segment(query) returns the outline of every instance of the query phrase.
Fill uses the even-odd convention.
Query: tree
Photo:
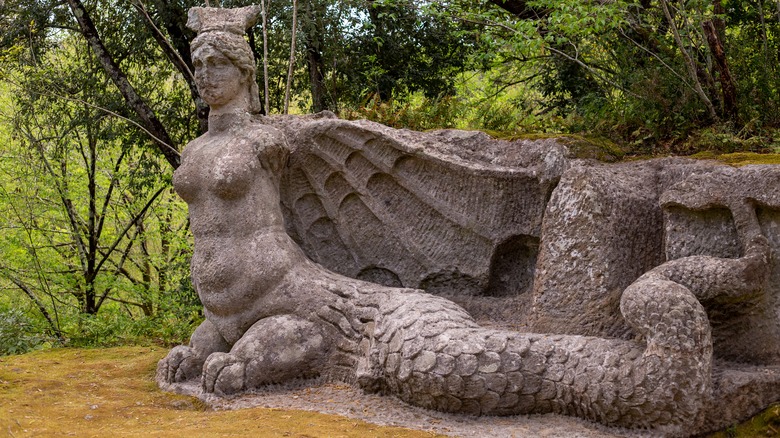
[[[52,44],[32,56],[15,45],[5,51],[3,86],[9,97],[0,125],[11,126],[13,133],[0,166],[0,206],[9,213],[0,229],[2,256],[0,283],[30,300],[58,339],[74,334],[73,316],[63,319],[62,314],[96,315],[108,304],[135,317],[156,317],[165,301],[164,295],[180,289],[186,274],[185,206],[179,201],[171,204],[170,163],[167,168],[142,123],[125,105],[125,96],[110,86],[111,80],[85,40],[69,29],[59,34],[56,46]],[[194,133],[186,86],[170,82],[171,70],[165,62],[149,63],[143,50],[123,56],[124,74],[137,82],[137,89],[146,94],[151,105],[157,105],[169,131],[183,138]],[[156,212],[151,207],[165,201],[165,211]],[[157,95],[151,90],[166,90]]]
[[[761,126],[780,123],[773,109],[778,101],[775,76],[778,55],[776,39],[780,21],[761,0],[731,2],[727,10],[721,1],[643,0],[637,3],[583,0],[551,1],[495,0],[486,5],[468,0],[458,0],[439,10],[442,15],[477,25],[474,35],[485,43],[480,48],[495,55],[487,67],[516,71],[515,80],[507,76],[507,82],[528,81],[541,91],[551,109],[565,115],[574,111],[582,116],[613,119],[603,122],[609,126],[628,124],[626,131],[635,133],[651,131],[654,140],[727,120],[737,132],[747,120],[761,119]],[[761,97],[763,113],[754,112],[756,95]]]
[[[297,0],[293,0],[292,11],[292,25],[291,34],[290,57],[284,96],[284,103],[283,114],[288,114],[290,98],[290,92],[295,66],[296,54],[297,22],[297,16],[298,4]]]
[[[343,72],[346,84],[353,84],[347,88],[354,101],[370,94],[378,94],[381,100],[390,100],[397,94],[421,91],[429,98],[454,94],[453,82],[454,74],[466,67],[470,48],[459,35],[457,23],[429,13],[410,1],[389,3],[378,1],[367,1],[366,8],[369,20],[363,23],[363,29],[352,36],[347,47],[352,56],[344,60]]]
[[[122,94],[129,107],[134,111],[141,121],[144,129],[153,139],[168,162],[175,169],[180,163],[180,156],[176,146],[163,125],[146,102],[139,95],[104,44],[88,11],[80,0],[68,0],[69,5],[84,37],[89,43],[103,69]]]

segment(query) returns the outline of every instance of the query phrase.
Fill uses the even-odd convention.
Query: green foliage
[[[0,356],[25,353],[47,343],[50,339],[41,332],[41,328],[37,326],[34,320],[20,310],[16,309],[0,309]]]
[[[299,1],[297,54],[292,91],[299,106],[306,109],[332,109],[352,108],[371,101],[376,94],[383,101],[407,97],[419,92],[431,99],[452,94],[454,90],[454,75],[470,62],[473,47],[460,36],[460,23],[429,13],[416,2],[405,0],[343,0],[336,2],[321,0],[305,0]],[[289,58],[292,16],[292,2],[274,2],[269,5],[268,48],[269,87],[272,112],[281,112]],[[251,33],[250,42],[257,56],[263,54],[262,27],[256,26]],[[242,1],[222,2],[225,7],[242,6],[254,2]],[[258,56],[258,82],[262,84],[262,58]],[[314,102],[315,94],[321,94],[322,108]]]
[[[450,96],[454,93],[454,74],[466,66],[470,48],[459,35],[457,23],[425,12],[415,2],[395,0],[368,2],[364,10],[368,18],[360,23],[360,27],[347,38],[345,50],[351,56],[341,59],[339,75],[343,77],[341,87],[346,95],[341,97],[347,102],[353,103],[372,95],[378,95],[381,100],[385,101],[419,91],[428,99]]]
[[[501,72],[471,72],[458,76],[455,82],[455,95],[430,98],[421,93],[416,93],[406,97],[383,101],[376,95],[359,106],[344,108],[338,115],[348,119],[367,119],[398,128],[404,128],[416,130],[426,130],[448,128],[499,132],[506,136],[528,133],[564,133],[568,122],[557,115],[546,112],[539,102],[542,98],[539,92],[522,83],[513,84],[502,82]]]
[[[715,125],[741,138],[768,138],[773,128],[780,126],[780,91],[778,77],[780,49],[780,25],[775,4],[764,0],[713,1],[691,0],[684,1],[666,0],[595,2],[583,0],[517,2],[512,0],[491,2],[487,5],[468,0],[443,3],[439,14],[478,25],[472,34],[479,43],[479,64],[487,71],[502,71],[504,82],[523,82],[541,94],[540,104],[544,109],[536,114],[552,112],[566,120],[564,130],[576,132],[594,132],[613,139],[640,153],[674,150],[669,144],[682,142],[690,133]],[[723,71],[705,30],[706,23],[713,23],[726,55],[724,59],[736,87],[736,114],[728,105]]]
[[[202,322],[203,318],[199,312],[200,307],[178,305],[159,312],[152,316],[135,317],[125,309],[118,306],[112,306],[96,315],[92,315],[80,313],[73,315],[67,319],[71,325],[65,329],[73,334],[68,339],[68,346],[79,347],[108,347],[126,345],[145,345],[152,344],[168,346],[186,344],[195,328]]]
[[[382,101],[377,94],[366,102],[355,108],[344,108],[339,115],[348,119],[366,119],[382,123],[388,126],[424,131],[429,129],[454,128],[459,117],[459,113],[462,109],[454,99],[446,96],[440,98],[430,99],[418,95],[413,98]]]
[[[88,44],[76,33],[63,30],[49,36],[58,43],[18,58],[16,64],[2,64],[4,75],[0,87],[0,141],[5,145],[0,161],[0,206],[6,213],[0,223],[0,296],[17,307],[25,303],[25,316],[40,322],[36,325],[61,344],[106,345],[152,338],[164,343],[182,340],[194,319],[192,297],[180,303],[169,302],[188,276],[189,241],[187,234],[186,208],[170,189],[171,169],[161,160],[147,134],[128,116],[123,97],[118,93],[96,61]],[[158,50],[137,47],[148,31],[128,17],[120,21],[98,13],[94,21],[110,30],[104,41],[112,52],[120,54],[125,72],[167,125],[169,134],[179,141],[186,141],[196,134],[189,92],[184,84],[173,80],[173,69]]]

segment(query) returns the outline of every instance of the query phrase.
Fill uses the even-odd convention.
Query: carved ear
[[[256,5],[231,9],[221,8],[215,8],[193,7],[188,12],[188,16],[187,27],[198,33],[213,31],[220,31],[233,33],[239,35],[243,35],[246,31],[257,23],[258,17],[261,11],[261,7]]]
[[[252,5],[237,9],[237,11],[241,11],[241,14],[244,18],[244,23],[243,28],[245,31],[251,28],[257,23],[259,15],[261,14],[261,6],[257,5]]]

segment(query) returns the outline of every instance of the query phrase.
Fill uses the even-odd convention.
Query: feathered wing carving
[[[282,202],[288,229],[310,258],[332,270],[349,276],[395,286],[420,287],[435,292],[472,295],[486,293],[505,295],[525,292],[518,290],[497,290],[513,285],[512,277],[529,287],[533,270],[519,260],[516,266],[501,262],[502,253],[516,251],[527,253],[538,241],[545,201],[563,169],[565,148],[554,142],[508,142],[494,140],[482,133],[450,131],[423,133],[394,129],[367,121],[350,122],[334,118],[319,118],[278,125],[286,130],[292,151],[288,168],[282,180]]]

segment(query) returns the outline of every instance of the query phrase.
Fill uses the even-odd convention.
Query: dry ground
[[[123,347],[108,349],[65,349],[41,351],[19,356],[0,357],[0,436],[75,436],[79,437],[134,436],[175,436],[332,437],[433,437],[432,433],[372,425],[343,417],[301,411],[255,408],[233,411],[212,411],[195,398],[165,393],[158,390],[152,378],[157,361],[167,352],[161,348],[147,347]]]
[[[19,356],[0,357],[0,437],[53,436],[103,437],[108,436],[183,436],[190,437],[209,436],[296,437],[433,437],[434,433],[393,427],[383,427],[336,415],[329,415],[297,410],[255,408],[227,411],[213,411],[196,398],[161,392],[152,380],[156,362],[168,351],[158,347],[122,347],[107,349],[60,349],[41,351]],[[775,404],[766,411],[740,426],[720,433],[717,437],[780,437],[780,404]]]

